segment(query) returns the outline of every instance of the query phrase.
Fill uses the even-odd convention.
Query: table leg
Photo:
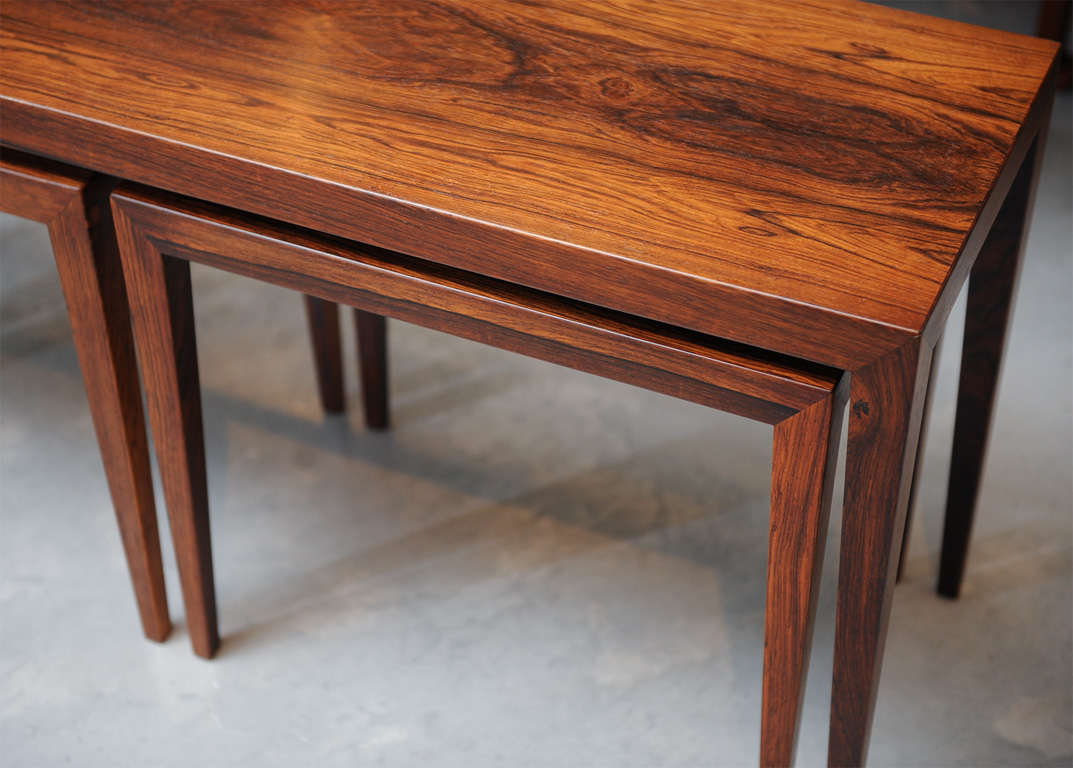
[[[100,177],[85,179],[85,174],[74,169],[67,171],[47,162],[5,151],[0,167],[0,206],[6,211],[47,224],[81,367],[86,392],[144,633],[150,640],[163,641],[171,630],[161,558],[154,497],[138,373],[131,335],[129,311],[107,198],[110,184]]]
[[[936,363],[939,358],[942,340],[941,335],[937,340],[932,352],[932,363],[930,367],[919,436],[907,505],[906,516],[899,556],[896,577],[897,583],[902,581],[908,551],[909,539],[915,511],[915,507],[929,426],[932,401],[934,392]]]
[[[357,331],[362,387],[362,394],[366,423],[369,428],[376,431],[387,429],[389,425],[387,370],[386,320],[383,316],[355,309],[355,326]]]
[[[328,413],[342,413],[345,409],[341,337],[340,332],[338,304],[309,295],[305,295],[305,304],[313,351],[317,382],[323,409]]]
[[[1039,164],[1041,138],[1037,139],[1026,157],[972,269],[969,281],[963,349],[939,576],[937,592],[954,599],[959,595],[984,464],[994,403],[1025,238]]]
[[[219,647],[212,564],[202,416],[189,262],[162,255],[153,243],[133,232],[128,219],[119,215],[115,217],[118,241],[131,303],[133,324],[149,402],[150,417],[178,565],[192,645],[196,654],[209,659]]]
[[[841,542],[829,752],[830,766],[862,766],[865,760],[880,672],[898,555],[933,349],[916,340],[883,356],[865,369],[852,372],[849,438],[846,466],[846,484]]]
[[[386,430],[389,421],[387,375],[386,324],[385,317],[355,308],[355,325],[357,336],[363,407],[367,426],[374,430]],[[324,410],[329,413],[339,413],[345,410],[342,353],[337,304],[306,294],[306,307],[316,367],[318,385]]]
[[[92,180],[85,190],[85,216],[73,206],[50,225],[55,259],[67,306],[103,460],[145,634],[150,640],[163,641],[171,631],[162,567],[155,504],[138,372],[132,341],[128,306],[107,198],[107,186]]]
[[[774,440],[764,658],[761,748],[761,767],[790,766],[793,761],[808,664],[841,427],[844,401],[841,397],[825,399],[774,426]]]

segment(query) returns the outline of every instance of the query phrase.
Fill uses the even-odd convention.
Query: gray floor
[[[142,640],[46,236],[39,227],[6,217],[0,228],[0,765],[639,766],[751,765],[757,756],[770,429],[681,402],[397,323],[391,325],[393,433],[370,435],[357,417],[324,419],[318,409],[300,301],[293,293],[195,267],[218,590],[224,647],[211,664],[190,655],[165,524],[166,569],[177,631],[161,646]],[[1071,103],[1068,93],[1058,101],[1021,288],[965,592],[957,603],[933,594],[951,432],[962,307],[955,308],[942,357],[907,581],[897,589],[871,751],[874,766],[1059,766],[1073,763],[1073,512],[1070,507],[1073,430]],[[838,520],[836,499],[798,764],[823,764],[830,683]],[[348,366],[351,411],[357,407],[353,355]],[[954,3],[953,10],[986,11],[986,3]]]

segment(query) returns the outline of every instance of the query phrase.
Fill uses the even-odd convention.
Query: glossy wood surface
[[[4,142],[170,190],[608,307],[845,368],[867,365],[879,350],[897,349],[923,328],[1010,157],[1024,151],[1032,137],[1023,131],[1058,46],[1048,42],[854,2],[690,2],[551,0],[547,2],[382,0],[361,3],[251,2],[4,3],[0,11],[0,94]]]
[[[201,554],[211,550],[201,400],[189,263],[179,259],[159,258],[155,247],[142,235],[133,231],[125,218],[115,217],[117,239],[123,263],[123,273],[131,301],[131,316],[144,378],[155,445],[185,605],[187,626],[195,653],[207,659],[214,655],[219,646],[212,559]]]
[[[852,388],[830,742],[831,765],[861,765],[865,760],[932,347],[994,221],[1046,116],[1056,45],[844,0],[682,2],[563,0],[181,3],[59,2],[0,5],[0,142],[239,210],[244,214],[132,191],[117,200],[131,291],[143,300],[135,322],[153,374],[151,401],[184,583],[198,653],[211,654],[216,642],[207,520],[188,278],[175,257],[194,260],[619,379],[776,424],[778,459],[780,433],[815,448],[817,430],[792,421],[829,396],[838,372],[793,364],[789,356],[852,372]],[[764,760],[779,765],[792,755],[821,532],[779,523],[773,516],[778,591],[769,604],[792,634],[769,643]],[[785,492],[801,495],[807,522],[823,519],[813,488],[784,478]],[[784,552],[796,550],[809,566],[787,578]]]
[[[808,668],[814,624],[848,380],[842,380],[831,398],[824,399],[774,426],[771,503],[765,629],[760,766],[779,768],[792,765]]]
[[[892,600],[909,493],[933,350],[918,339],[876,361],[872,366],[852,373],[850,400],[846,477],[841,537],[828,765],[838,768],[854,768],[865,764]]]
[[[171,631],[161,559],[160,546],[139,379],[126,296],[107,198],[111,184],[88,173],[6,151],[0,158],[0,210],[47,224],[86,388],[86,392],[144,632],[152,640],[163,641]]]
[[[773,424],[829,395],[839,372],[644,320],[374,248],[330,238],[232,211],[143,189],[123,188],[112,195],[115,214],[162,252],[253,277],[389,317],[393,317],[631,383]]]

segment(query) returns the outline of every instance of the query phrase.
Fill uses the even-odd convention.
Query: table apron
[[[313,295],[667,394],[771,424],[778,423],[829,395],[842,376],[838,371],[747,348],[692,332],[632,317],[378,249],[319,236],[300,230],[191,201],[184,208],[162,203],[159,193],[122,189],[112,196],[118,228],[148,239],[160,254],[205,264]]]

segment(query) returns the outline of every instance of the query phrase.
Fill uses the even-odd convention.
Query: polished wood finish
[[[845,379],[833,398],[822,400],[775,426],[774,439],[764,656],[761,766],[787,766],[792,765],[806,679],[840,436],[846,386]]]
[[[787,765],[792,759],[813,625],[845,391],[840,373],[758,352],[753,359],[739,346],[670,328],[369,247],[323,238],[229,211],[142,190],[117,190],[112,201],[131,278],[136,310],[160,317],[176,311],[162,291],[151,291],[138,276],[183,257],[337,301],[375,309],[378,324],[388,315],[774,423],[773,479],[763,706],[763,765]],[[188,495],[169,500],[169,513],[193,525],[203,517]],[[177,410],[178,388],[158,394],[153,408]],[[155,380],[169,372],[152,351],[144,356]],[[203,455],[196,451],[184,459],[203,466]],[[203,560],[212,559],[206,540],[198,555]],[[187,611],[205,610],[207,604],[187,604]],[[160,462],[178,458],[164,449]],[[369,331],[382,339],[382,328]],[[167,442],[169,433],[154,429]]]
[[[366,424],[370,429],[380,431],[389,428],[388,377],[386,323],[383,316],[355,309],[354,313],[356,333],[358,341],[359,365],[362,387],[362,395]]]
[[[406,319],[780,425],[827,397],[841,371],[851,374],[850,444],[843,529],[830,753],[834,766],[864,762],[932,348],[989,234],[1031,146],[1047,122],[1057,44],[844,0],[783,0],[662,3],[655,0],[373,0],[361,4],[276,2],[170,4],[115,0],[0,5],[0,95],[5,143],[203,201],[193,205],[137,191],[116,199],[123,226],[145,234],[124,244],[131,290],[144,301],[138,345],[147,345],[157,409],[187,397],[197,378],[180,363],[193,335],[176,337],[169,322],[189,325],[161,265],[176,257],[199,261],[379,314]],[[780,763],[791,752],[802,659],[768,638],[780,704],[765,701],[765,759]],[[198,484],[190,463],[204,460],[183,443],[195,430],[167,413],[172,486]],[[773,601],[797,637],[809,634],[801,572],[771,580],[796,586]],[[196,532],[203,516],[195,491],[171,492],[168,510]],[[784,546],[815,554],[818,541],[783,527]],[[206,611],[204,578],[187,599],[188,611]],[[810,521],[823,513],[804,497]]]
[[[968,288],[965,328],[950,474],[937,591],[945,597],[956,598],[960,593],[971,532],[986,455],[995,399],[1028,225],[1042,154],[1042,134],[1023,164],[972,270]]]
[[[933,350],[917,340],[877,360],[871,367],[853,372],[851,382],[849,434],[846,464],[846,481],[841,538],[829,755],[829,765],[841,768],[864,765],[881,666],[905,513]]]
[[[219,647],[212,559],[201,555],[211,549],[200,390],[189,263],[179,259],[159,257],[155,245],[140,232],[134,231],[124,217],[115,217],[116,229],[131,306],[132,319],[148,397],[149,411],[186,611],[187,624],[195,653],[209,659]]]
[[[322,406],[325,412],[335,414],[345,411],[345,398],[341,340],[338,305],[313,296],[306,295],[305,305],[313,352],[317,382]]]
[[[579,0],[456,2],[380,0],[360,4],[220,2],[177,4],[114,2],[5,3],[0,11],[0,93],[5,143],[151,185],[602,306],[847,369],[857,369],[912,340],[925,325],[966,248],[1004,170],[1031,141],[1032,109],[1058,48],[1055,43],[844,0],[693,3]]]
[[[171,631],[163,574],[147,442],[127,300],[108,204],[109,182],[80,171],[6,151],[0,157],[0,210],[44,223],[48,228],[82,371],[89,404],[145,636],[162,642]]]
[[[837,373],[821,366],[795,362],[779,355],[751,351],[740,345],[659,324],[371,247],[334,239],[218,207],[142,189],[126,188],[113,195],[113,211],[166,253],[381,314],[642,386],[773,424],[827,396]]]

